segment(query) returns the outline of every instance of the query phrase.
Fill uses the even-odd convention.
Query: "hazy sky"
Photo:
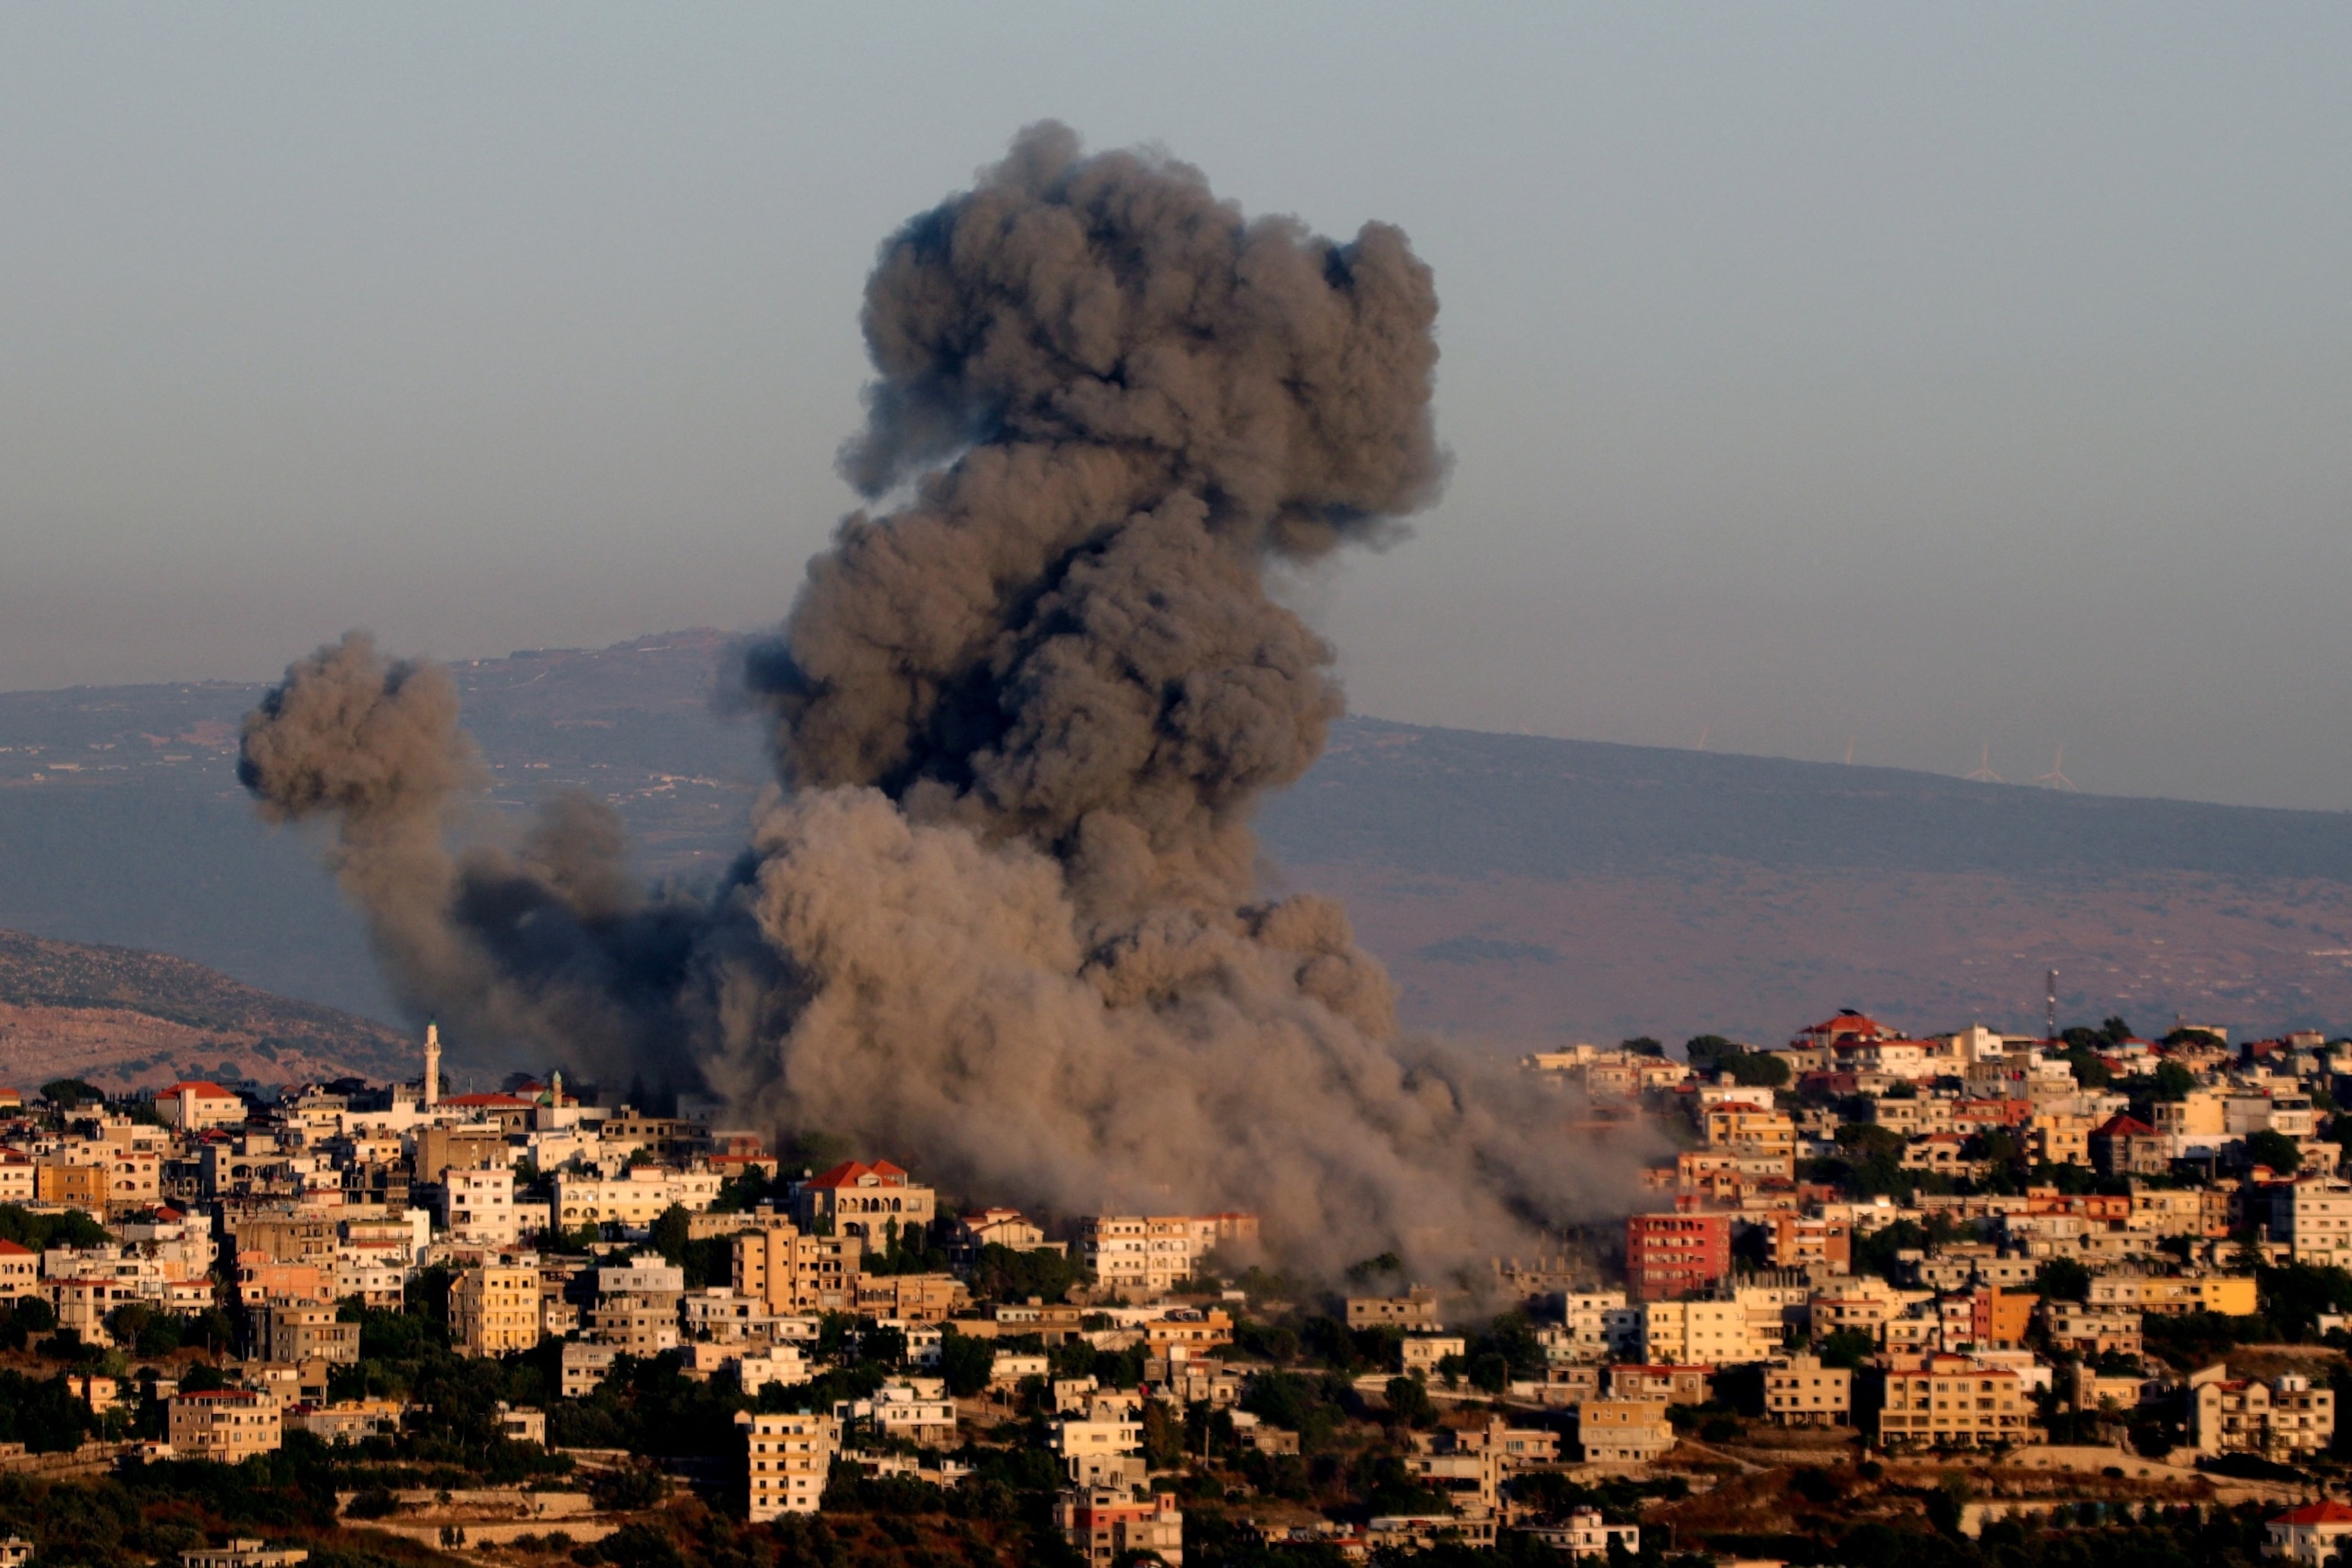
[[[1825,758],[1966,772],[1984,742],[2012,781],[2064,766],[2084,789],[2349,808],[2352,521],[2352,7],[1246,6],[614,7],[7,7],[0,20],[0,688],[269,672],[324,637],[366,623],[399,648],[456,657],[773,619],[848,496],[830,458],[859,416],[858,289],[877,240],[1047,115],[1102,144],[1159,142],[1253,210],[1294,210],[1329,233],[1392,219],[1435,267],[1443,302],[1441,416],[1457,475],[1412,542],[1296,588],[1340,647],[1357,708],[1412,721]]]

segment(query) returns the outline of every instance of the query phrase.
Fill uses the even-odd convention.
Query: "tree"
[[[1736,1083],[1743,1087],[1780,1088],[1789,1083],[1792,1075],[1786,1058],[1776,1052],[1743,1051],[1728,1059],[1727,1068]]]
[[[40,1096],[50,1104],[62,1110],[72,1110],[85,1104],[102,1104],[105,1098],[101,1090],[83,1080],[73,1078],[62,1078],[41,1085]]]
[[[2242,1142],[2249,1164],[2263,1166],[2279,1174],[2292,1174],[2299,1169],[2303,1162],[2302,1153],[2294,1140],[2272,1129],[2263,1129],[2247,1135]]]
[[[991,1341],[962,1334],[950,1326],[943,1331],[939,1366],[949,1394],[961,1398],[978,1394],[989,1386],[996,1350]]]
[[[1620,1050],[1632,1055],[1657,1058],[1664,1057],[1664,1048],[1662,1043],[1654,1037],[1643,1036],[1621,1040]]]
[[[2044,1261],[2037,1270],[2035,1290],[2045,1299],[2079,1301],[2086,1300],[2091,1279],[2090,1270],[2081,1262],[2071,1258],[2054,1258]]]
[[[1697,1072],[1724,1071],[1727,1062],[1747,1051],[1745,1047],[1724,1037],[1713,1034],[1703,1034],[1687,1040],[1685,1046],[1686,1058],[1692,1069]]]
[[[650,1230],[649,1238],[653,1248],[673,1266],[682,1266],[686,1260],[688,1246],[691,1238],[691,1224],[689,1213],[682,1205],[673,1204],[657,1217]]]
[[[1435,1408],[1422,1380],[1410,1376],[1391,1378],[1385,1386],[1386,1404],[1392,1421],[1402,1426],[1420,1427],[1433,1425],[1436,1419]]]
[[[2181,1100],[2198,1086],[2196,1077],[2187,1067],[2177,1061],[2168,1059],[2159,1062],[2151,1077],[2152,1081],[2148,1095],[2154,1100],[2174,1102]]]
[[[2210,1031],[2192,1027],[2178,1027],[2165,1035],[2160,1043],[2168,1047],[2197,1046],[2221,1047],[2225,1046],[2224,1039]]]

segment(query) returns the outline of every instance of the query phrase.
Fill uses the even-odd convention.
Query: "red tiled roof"
[[[2096,1137],[2143,1137],[2155,1135],[2155,1129],[2127,1114],[2118,1113],[2091,1134]]]
[[[446,1097],[437,1102],[443,1105],[468,1108],[529,1108],[533,1102],[503,1093],[478,1093]]]
[[[15,1242],[0,1239],[0,1256],[34,1256],[31,1249]]]
[[[2335,1523],[2352,1523],[2352,1508],[2330,1498],[2297,1508],[2267,1521],[2273,1524],[2303,1525]]]
[[[887,1161],[878,1161],[869,1164],[849,1160],[808,1180],[804,1184],[812,1188],[830,1189],[856,1185],[863,1175],[871,1174],[886,1185],[903,1184],[908,1173]]]
[[[175,1083],[158,1092],[157,1099],[192,1092],[199,1097],[234,1100],[239,1098],[218,1084],[208,1081],[194,1080]]]

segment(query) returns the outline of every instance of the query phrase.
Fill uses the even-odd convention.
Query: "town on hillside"
[[[1538,1052],[1520,1070],[1597,1159],[1652,1148],[1641,1213],[1552,1229],[1544,1250],[1425,1279],[1387,1253],[1319,1281],[1271,1268],[1250,1213],[1028,1215],[923,1181],[919,1150],[813,1162],[692,1100],[667,1106],[519,1076],[499,1093],[446,1094],[435,1030],[415,1082],[263,1086],[190,1080],[113,1099],[72,1079],[0,1094],[0,1566],[180,1555],[185,1568],[287,1568],[311,1554],[617,1568],[906,1562],[1234,1564],[1359,1562],[2067,1562],[2126,1545],[2179,1561],[2336,1560],[2352,1531],[2352,1432],[2336,1422],[2352,1350],[2352,1043],[2313,1033],[2233,1044],[2220,1024],[2140,1039],[2121,1018],[2033,1038],[1974,1028],[1922,1038],[1844,1011],[1769,1049],[1712,1037]],[[66,1499],[94,1488],[118,1500],[101,1531]]]

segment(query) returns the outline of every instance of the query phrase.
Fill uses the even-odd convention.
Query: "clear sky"
[[[0,24],[0,688],[269,673],[321,638],[364,623],[399,649],[460,657],[773,619],[848,497],[830,457],[858,419],[858,289],[877,240],[1047,115],[1102,145],[1152,142],[1202,167],[1223,194],[1346,234],[1369,216],[1400,222],[1436,268],[1443,304],[1440,416],[1456,478],[1410,542],[1291,588],[1339,646],[1356,708],[1404,720],[1680,745],[1966,772],[1980,750],[2013,782],[2064,766],[2084,789],[2352,808],[2351,618],[2340,603],[2352,566],[2352,7],[1338,5],[7,7]]]

